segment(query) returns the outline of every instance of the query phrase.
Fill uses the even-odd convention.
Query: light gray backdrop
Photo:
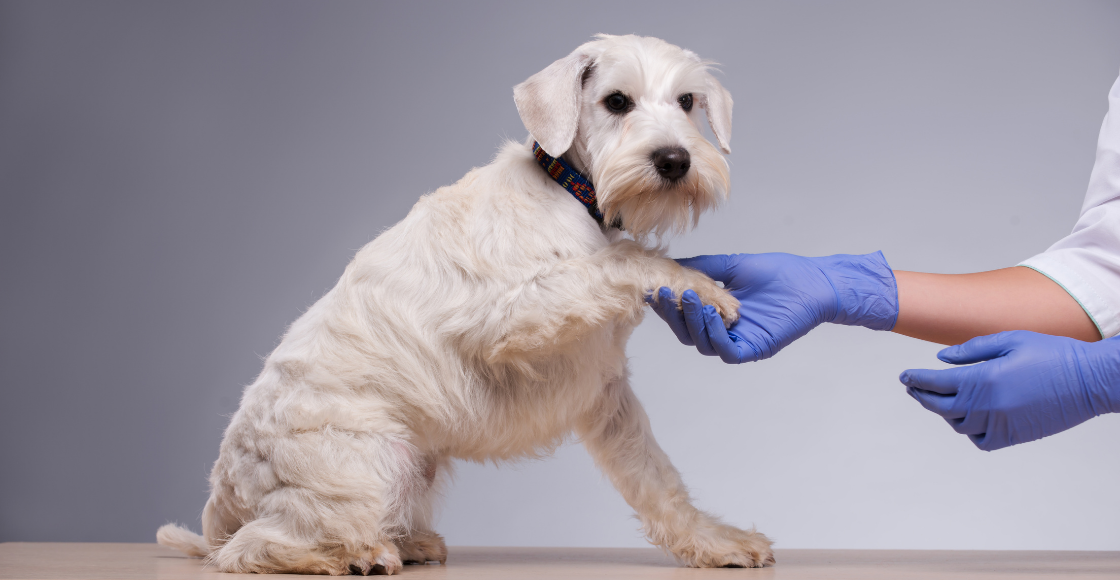
[[[599,32],[654,34],[722,63],[723,81],[735,98],[732,201],[671,246],[673,254],[782,251],[813,255],[883,251],[895,269],[964,273],[1013,265],[1069,232],[1078,214],[1110,85],[1120,69],[1120,2],[772,2],[156,3],[3,1],[0,12],[0,541],[153,541],[156,526],[175,519],[198,529],[209,474],[228,415],[287,325],[334,283],[355,250],[403,217],[417,197],[488,161],[504,138],[523,139],[510,88]],[[742,526],[756,525],[784,547],[908,548],[1120,549],[1120,417],[1107,416],[1043,441],[994,453],[981,452],[907,397],[896,378],[902,369],[935,365],[938,346],[886,333],[828,325],[768,361],[732,368],[682,346],[651,316],[630,344],[636,386],[662,444],[703,506]],[[506,467],[461,465],[438,527],[453,545],[644,546],[629,509],[575,444],[548,459]]]

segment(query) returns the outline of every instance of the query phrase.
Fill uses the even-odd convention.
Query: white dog
[[[207,559],[226,572],[396,573],[404,562],[446,561],[445,542],[430,527],[432,504],[454,458],[476,461],[512,460],[550,452],[574,431],[641,520],[647,538],[692,567],[761,566],[774,562],[769,540],[759,533],[737,529],[694,507],[678,473],[653,438],[647,417],[629,384],[624,345],[643,315],[644,297],[659,286],[694,290],[730,324],[737,316],[738,302],[704,275],[682,267],[641,243],[646,237],[694,227],[700,213],[724,199],[730,184],[727,162],[699,131],[699,109],[704,109],[720,148],[729,153],[732,99],[695,54],[653,38],[601,35],[514,88],[514,100],[531,137],[526,144],[506,143],[492,163],[421,199],[406,218],[359,251],[336,285],[294,323],[244,396],[227,430],[211,478],[212,493],[203,513],[203,537],[171,524],[158,530],[158,542]]]

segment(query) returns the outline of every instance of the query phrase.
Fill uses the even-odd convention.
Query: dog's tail
[[[202,536],[194,533],[185,528],[175,524],[166,524],[158,529],[156,537],[159,544],[176,549],[192,557],[206,557],[211,553],[211,548]]]

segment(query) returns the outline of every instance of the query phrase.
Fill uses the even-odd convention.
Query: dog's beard
[[[623,145],[606,155],[599,164],[600,169],[595,181],[598,200],[606,224],[619,219],[626,230],[636,238],[682,233],[696,226],[701,214],[715,207],[726,198],[729,187],[729,168],[723,157],[705,140],[698,138],[681,144],[691,153],[691,167],[686,175],[674,182],[661,177],[652,163],[648,144],[629,146]]]

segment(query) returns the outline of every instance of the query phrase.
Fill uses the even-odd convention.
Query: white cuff
[[[1114,306],[1108,301],[1104,299],[1104,295],[1090,277],[1082,274],[1079,269],[1070,265],[1078,263],[1078,260],[1065,256],[1066,252],[1075,252],[1077,249],[1061,249],[1048,251],[1023,261],[1018,265],[1030,268],[1046,276],[1058,284],[1072,297],[1078,302],[1094,323],[1103,338],[1109,338],[1120,333],[1120,319]]]

